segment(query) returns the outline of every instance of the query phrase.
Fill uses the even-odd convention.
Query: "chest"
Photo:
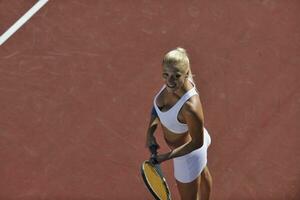
[[[158,107],[161,112],[167,112],[174,107],[179,100],[181,98],[176,97],[164,96],[164,94],[162,94],[158,96],[156,100],[156,103]],[[181,107],[177,115],[177,120],[182,123],[186,123],[183,116],[182,111],[183,113],[183,107]]]

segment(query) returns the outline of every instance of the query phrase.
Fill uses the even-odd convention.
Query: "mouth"
[[[167,84],[167,88],[168,87],[172,89],[174,89],[176,86],[176,84],[173,85]]]

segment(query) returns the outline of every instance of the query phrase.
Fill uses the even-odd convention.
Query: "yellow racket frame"
[[[168,185],[167,184],[165,179],[162,174],[160,170],[159,165],[154,165],[150,162],[148,161],[144,161],[141,168],[141,173],[144,181],[148,189],[155,198],[157,200],[171,200],[171,198]]]

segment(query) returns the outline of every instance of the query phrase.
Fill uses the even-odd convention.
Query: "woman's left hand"
[[[171,159],[169,158],[170,154],[171,153],[166,153],[164,154],[160,154],[156,156],[156,159],[158,163],[159,164],[165,161]]]

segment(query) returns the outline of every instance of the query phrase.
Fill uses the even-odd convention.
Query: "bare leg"
[[[201,196],[201,200],[209,200],[211,195],[212,185],[212,178],[207,166],[206,166],[202,172],[201,175],[201,181],[200,190]]]
[[[182,200],[199,200],[200,196],[200,190],[199,192],[200,187],[201,177],[200,175],[198,178],[193,181],[189,183],[182,183],[176,180],[177,186],[181,199]]]

